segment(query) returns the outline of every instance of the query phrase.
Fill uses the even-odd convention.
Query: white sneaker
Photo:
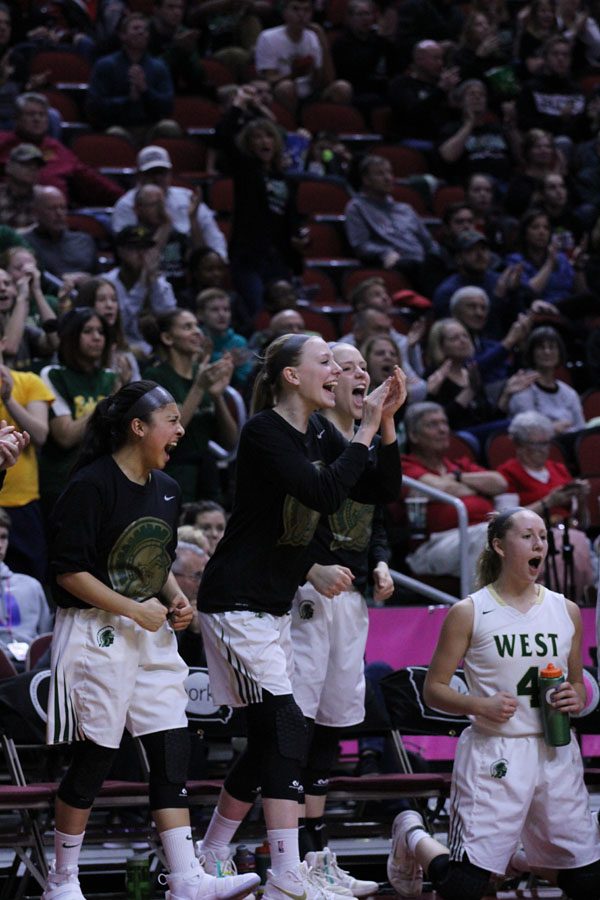
[[[409,849],[406,842],[406,836],[408,831],[418,825],[425,830],[423,819],[416,811],[406,810],[395,817],[392,828],[392,847],[387,862],[387,875],[391,885],[401,897],[413,897],[421,895],[423,883],[423,871],[415,856]]]
[[[55,870],[55,862],[53,862],[49,872],[46,887],[42,895],[42,900],[86,900],[81,890],[78,875],[78,866],[72,866],[66,867],[64,872],[57,873]]]
[[[310,868],[323,874],[325,878],[327,889],[332,890],[334,886],[338,888],[343,888],[345,893],[358,898],[364,898],[377,893],[380,886],[377,882],[357,879],[338,865],[336,856],[328,847],[322,851],[307,853],[305,859]]]
[[[266,884],[262,896],[262,900],[312,900],[340,900],[340,894],[325,887],[323,879],[309,870],[307,863],[303,861],[297,869],[276,876],[272,871],[268,869]]]
[[[202,871],[192,876],[175,874],[164,876],[169,888],[165,895],[165,900],[238,900],[245,897],[254,891],[260,882],[260,878],[254,874],[217,877]]]
[[[216,877],[234,876],[238,874],[236,866],[232,856],[223,859],[216,856],[213,850],[204,851],[201,841],[197,841],[195,845],[195,854],[205,872]]]

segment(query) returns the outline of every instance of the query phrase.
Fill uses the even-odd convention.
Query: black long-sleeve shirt
[[[311,416],[306,434],[297,430],[274,411],[266,410],[249,419],[242,431],[237,460],[236,494],[233,511],[223,538],[205,570],[198,595],[198,607],[203,613],[245,609],[282,615],[289,611],[293,595],[314,561],[311,545],[321,515],[332,515],[349,496],[360,503],[384,503],[397,498],[400,489],[401,471],[397,444],[382,446],[377,454],[358,443],[348,443],[332,424],[319,415]]]

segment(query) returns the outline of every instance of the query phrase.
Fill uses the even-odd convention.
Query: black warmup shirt
[[[198,608],[205,613],[244,609],[281,615],[289,611],[294,594],[313,562],[309,550],[321,514],[333,514],[348,496],[360,502],[375,503],[390,499],[385,484],[395,478],[394,470],[399,468],[397,445],[383,448],[376,459],[369,461],[369,450],[362,444],[348,442],[332,424],[317,414],[311,416],[306,435],[295,429],[273,410],[265,410],[250,419],[242,430],[237,460],[237,482],[234,508],[223,538],[205,569],[198,594]]]
[[[180,488],[174,480],[159,470],[154,470],[145,485],[140,485],[127,478],[111,456],[103,456],[77,472],[57,501],[51,517],[51,540],[50,567],[53,598],[59,607],[90,608],[87,604],[59,586],[55,577],[65,573],[87,572],[120,594],[141,601],[158,595],[165,583],[175,556],[180,498]]]

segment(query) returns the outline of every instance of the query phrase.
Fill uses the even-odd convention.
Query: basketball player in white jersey
[[[429,705],[450,713],[469,716],[472,722],[459,739],[453,772],[449,850],[429,835],[419,814],[411,810],[399,814],[394,823],[387,875],[401,897],[420,895],[424,869],[438,894],[446,900],[480,900],[488,891],[490,877],[518,869],[534,871],[556,882],[571,899],[596,900],[600,895],[600,830],[590,811],[578,745],[574,739],[564,747],[550,747],[544,741],[537,691],[538,670],[552,662],[564,671],[567,680],[553,693],[552,704],[564,713],[575,714],[582,709],[585,697],[582,675],[580,612],[573,602],[535,582],[548,551],[544,521],[530,510],[518,507],[496,515],[490,522],[486,545],[478,561],[479,589],[449,610],[425,683],[425,699]],[[467,696],[450,687],[451,678],[462,659],[469,690]]]

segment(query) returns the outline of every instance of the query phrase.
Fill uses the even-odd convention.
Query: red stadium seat
[[[320,131],[326,131],[338,134],[363,134],[369,131],[362,115],[356,108],[339,104],[322,102],[306,105],[301,114],[301,122],[304,127],[314,134]]]
[[[396,201],[410,205],[415,212],[420,216],[428,216],[428,211],[427,206],[423,197],[418,191],[407,185],[396,184],[392,189],[392,195]]]
[[[189,133],[209,133],[214,131],[215,126],[222,116],[222,111],[218,104],[206,99],[195,96],[176,96],[174,102],[173,118]]]
[[[458,202],[463,202],[465,198],[465,193],[463,187],[453,186],[442,186],[437,189],[433,198],[433,211],[435,216],[442,218],[447,207],[453,203]]]
[[[76,52],[51,50],[53,51],[43,51],[34,53],[31,59],[30,70],[31,75],[48,72],[50,82],[54,85],[61,83],[85,84],[89,83],[91,68],[90,62]]]
[[[136,148],[126,139],[117,135],[99,134],[84,134],[76,137],[71,146],[72,151],[81,160],[91,166],[99,169],[107,166],[137,169]]]
[[[579,470],[582,476],[595,475],[600,475],[600,430],[595,429],[582,433],[578,438],[576,444],[576,457]]]
[[[352,197],[343,186],[329,182],[316,179],[302,179],[298,186],[297,201],[298,210],[301,215],[308,216],[323,214],[344,215],[346,206]]]
[[[582,398],[582,403],[584,414],[586,421],[596,417],[600,417],[600,389],[591,389],[586,391]]]
[[[426,159],[422,153],[415,149],[394,144],[382,144],[375,147],[370,151],[370,155],[380,156],[386,158],[391,164],[396,178],[405,178],[412,175],[425,174],[430,170]]]

